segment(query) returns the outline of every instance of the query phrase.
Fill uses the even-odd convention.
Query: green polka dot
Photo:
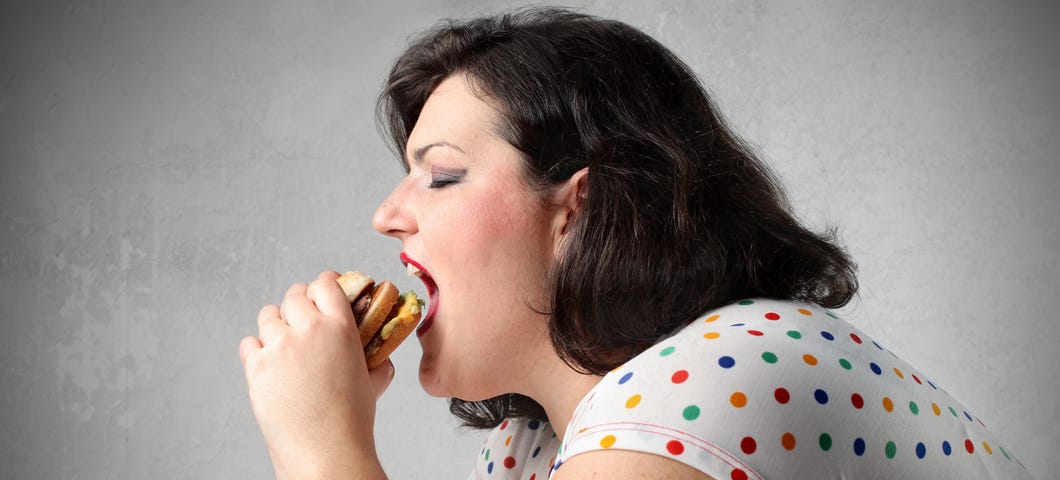
[[[485,460],[489,461],[490,452],[489,448],[488,450],[487,448],[485,455]]]
[[[852,364],[847,360],[843,358],[839,358],[839,363],[844,369],[851,370],[852,368]]]
[[[773,353],[767,351],[762,354],[762,359],[766,362],[772,364],[776,363],[778,361],[778,357]]]
[[[667,356],[673,353],[676,349],[674,346],[669,346],[660,351],[660,356]]]
[[[819,445],[823,451],[829,451],[832,445],[832,440],[829,434],[825,433],[822,433],[819,438]]]
[[[687,420],[691,421],[696,419],[701,414],[699,407],[695,405],[689,405],[684,409],[683,413],[683,417]]]
[[[956,418],[958,418],[958,416],[956,412],[953,408],[952,406],[948,407],[948,408],[951,414]]]
[[[791,330],[787,332],[788,336],[794,339],[800,339],[802,336],[800,332],[796,330]]]
[[[744,300],[737,303],[740,305],[744,305],[742,306],[751,305],[755,302],[752,300]]]
[[[910,400],[909,406],[910,410],[914,415],[918,415],[919,411],[918,405],[914,402]]]
[[[887,458],[891,459],[895,457],[897,450],[896,445],[893,441],[889,441],[885,447],[885,453]]]
[[[826,311],[825,313],[829,316],[833,318],[838,319],[839,317],[835,315],[835,314],[830,311]]]
[[[1011,458],[1005,450],[1004,448],[999,446],[999,448],[1006,459],[1011,460]]]

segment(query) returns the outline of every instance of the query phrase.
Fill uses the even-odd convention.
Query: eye
[[[459,182],[463,180],[466,171],[462,170],[452,171],[444,171],[436,170],[431,172],[431,182],[428,186],[429,189],[439,189]]]

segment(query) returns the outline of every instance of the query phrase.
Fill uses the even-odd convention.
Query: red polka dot
[[[781,387],[776,389],[774,393],[775,398],[779,403],[784,404],[788,403],[790,399],[790,394],[785,388]]]
[[[911,374],[912,377],[917,384],[922,384],[921,380],[914,374]]]
[[[770,312],[764,315],[766,319],[775,321],[780,319],[780,315],[776,313],[772,312]]]
[[[744,453],[749,455],[754,453],[757,448],[756,441],[752,437],[748,436],[742,439],[740,445],[741,449]]]
[[[861,409],[864,405],[864,401],[862,397],[858,393],[854,393],[851,397],[851,402],[853,406],[857,409]]]
[[[536,480],[536,474],[532,474],[529,478],[529,480]]]
[[[965,447],[966,451],[970,454],[974,452],[974,445],[970,439],[966,439],[965,443]]]
[[[862,341],[859,336],[858,337],[855,333],[851,333],[850,336],[853,341],[858,344],[862,344]]]
[[[673,383],[678,384],[685,382],[689,376],[688,372],[685,370],[678,370],[672,375],[671,380]]]
[[[763,332],[756,330],[748,330],[747,333],[754,336],[762,336],[764,335]]]
[[[781,437],[781,441],[783,448],[790,451],[794,449],[796,445],[796,440],[793,434],[789,432],[785,432]]]
[[[747,474],[742,470],[740,469],[734,469],[732,473],[731,474],[731,479],[734,480],[747,480],[748,478]]]
[[[516,465],[516,461],[514,457],[510,456],[509,456],[505,458],[503,463],[506,468],[511,469],[515,467]]]
[[[504,430],[508,426],[509,422],[508,420],[504,420],[501,425],[500,428],[500,430]]]
[[[666,445],[667,451],[673,455],[681,455],[684,451],[684,447],[682,443],[675,440],[670,440]]]

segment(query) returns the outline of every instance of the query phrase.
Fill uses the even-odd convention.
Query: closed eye
[[[466,173],[463,169],[458,171],[451,172],[437,171],[432,171],[432,175],[431,182],[428,187],[430,189],[436,189],[445,187],[460,182]]]

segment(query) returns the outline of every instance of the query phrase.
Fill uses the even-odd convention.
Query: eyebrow
[[[445,141],[438,142],[434,142],[419,148],[414,151],[412,157],[416,164],[423,163],[423,158],[429,149],[436,147],[448,147],[466,155],[468,154],[462,149],[456,145]]]

